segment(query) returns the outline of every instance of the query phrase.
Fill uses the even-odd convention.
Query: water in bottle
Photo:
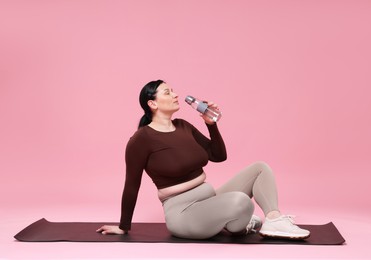
[[[207,103],[204,102],[192,96],[187,96],[185,100],[187,104],[191,105],[191,106],[199,112],[203,114],[204,114],[215,122],[219,121],[221,117],[221,112],[209,107],[208,107]]]

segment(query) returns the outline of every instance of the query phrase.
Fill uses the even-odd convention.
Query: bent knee
[[[252,166],[256,168],[260,173],[263,172],[268,172],[273,173],[272,169],[271,168],[268,163],[267,163],[264,161],[257,161],[253,163]]]
[[[253,163],[255,165],[261,168],[270,168],[269,164],[267,162],[263,161],[257,161]]]
[[[234,212],[240,214],[245,214],[245,213],[249,214],[253,212],[254,210],[254,205],[250,198],[247,194],[237,191],[233,191],[235,192],[229,192],[230,197],[229,200],[228,206],[230,207],[229,211]]]

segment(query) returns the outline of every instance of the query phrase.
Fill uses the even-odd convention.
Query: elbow
[[[224,148],[224,152],[220,154],[222,155],[220,157],[220,162],[226,161],[227,159],[227,152]]]
[[[210,158],[210,161],[215,162],[222,162],[227,160],[227,155],[225,152],[224,154],[220,154],[217,156],[212,157],[214,158]]]

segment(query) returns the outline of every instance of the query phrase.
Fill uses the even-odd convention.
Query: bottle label
[[[201,102],[200,102],[197,107],[197,111],[203,114],[204,114],[206,110],[208,107],[207,103]]]

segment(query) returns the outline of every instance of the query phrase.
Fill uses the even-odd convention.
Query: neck
[[[175,128],[172,122],[171,117],[163,117],[157,116],[153,118],[152,121],[149,125],[150,126],[155,129],[161,131],[174,131],[175,129]]]

